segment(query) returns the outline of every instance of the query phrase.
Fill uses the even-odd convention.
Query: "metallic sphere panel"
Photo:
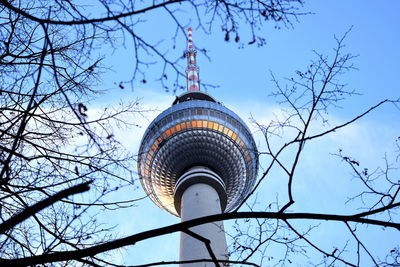
[[[174,204],[174,191],[176,182],[183,173],[194,166],[205,166],[217,173],[225,183],[227,195],[227,206],[225,211],[229,211],[237,207],[252,188],[256,178],[258,167],[258,159],[256,146],[253,137],[244,122],[234,113],[220,104],[214,102],[202,100],[191,100],[174,105],[160,114],[150,125],[144,135],[139,152],[138,161],[139,173],[143,188],[152,200],[160,207],[177,216]]]

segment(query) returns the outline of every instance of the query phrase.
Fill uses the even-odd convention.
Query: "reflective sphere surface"
[[[253,138],[247,126],[235,113],[218,103],[211,97],[204,93],[185,93],[175,101],[173,106],[164,111],[150,124],[143,137],[138,156],[138,167],[140,179],[144,189],[151,199],[160,207],[177,216],[179,216],[174,206],[174,191],[177,180],[186,171],[194,166],[205,166],[216,173],[224,180],[227,197],[227,205],[225,211],[229,211],[237,207],[252,188],[256,179],[258,168],[258,158],[257,149]]]

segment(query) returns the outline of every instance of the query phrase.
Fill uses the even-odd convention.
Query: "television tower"
[[[196,52],[192,37],[192,29],[189,27],[187,34],[188,46],[185,54],[188,64],[186,69],[187,85],[187,91],[178,97],[169,108],[156,117],[145,131],[138,154],[138,167],[141,183],[145,191],[152,201],[161,208],[185,221],[209,215],[218,214],[231,211],[240,205],[252,188],[256,179],[258,168],[258,155],[256,145],[250,131],[244,122],[234,113],[205,92],[200,91],[199,69],[196,62]],[[190,231],[211,241],[211,247],[216,258],[220,260],[227,260],[227,246],[222,222],[214,222],[190,228]],[[181,232],[180,251],[180,261],[212,259],[203,241]],[[198,262],[187,266],[216,266],[211,262]]]

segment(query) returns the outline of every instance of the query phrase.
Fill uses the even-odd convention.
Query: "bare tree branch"
[[[32,216],[38,212],[59,201],[64,198],[68,197],[75,194],[85,192],[89,190],[89,185],[93,181],[88,181],[90,182],[83,183],[63,190],[25,209],[21,212],[0,224],[0,233],[3,233],[8,230],[14,227],[28,218]]]

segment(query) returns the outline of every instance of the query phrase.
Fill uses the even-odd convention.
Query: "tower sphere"
[[[252,134],[244,122],[233,112],[218,102],[212,96],[200,91],[189,91],[176,98],[172,106],[163,112],[152,121],[145,133],[140,146],[138,158],[138,167],[140,179],[144,189],[153,202],[170,213],[179,216],[180,199],[182,190],[177,190],[177,187],[185,188],[195,183],[207,183],[214,187],[220,196],[222,211],[231,211],[239,205],[254,186],[258,169],[258,152]],[[203,173],[195,179],[189,179],[192,172]]]

